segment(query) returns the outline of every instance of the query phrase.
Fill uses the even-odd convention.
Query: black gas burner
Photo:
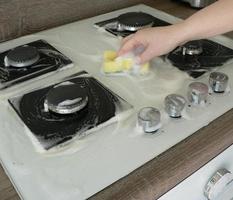
[[[72,82],[65,82],[55,86],[51,89],[50,89],[46,95],[45,102],[45,110],[47,109],[48,112],[51,111],[58,114],[71,114],[77,112],[81,110],[87,105],[88,101],[88,97],[87,90],[86,88]]]
[[[192,41],[185,44],[184,45],[177,48],[168,54],[166,57],[173,65],[183,71],[185,71],[191,76],[195,78],[196,78],[204,74],[205,72],[210,70],[215,67],[221,66],[228,61],[233,58],[233,50],[213,41],[209,40],[199,40],[197,41]]]
[[[129,12],[127,13],[122,14],[115,18],[100,22],[95,24],[96,26],[105,28],[107,31],[117,36],[121,36],[124,37],[129,35],[133,33],[138,30],[148,27],[163,26],[169,25],[170,24],[153,16],[149,14],[142,12]]]
[[[148,27],[152,27],[154,22],[153,23],[154,17],[146,13],[140,12],[129,12],[131,13],[126,13],[119,16],[117,20],[119,24],[120,28],[121,26],[120,30],[132,31],[136,31],[143,28]]]
[[[94,128],[107,122],[116,116],[116,114],[131,109],[132,106],[104,86],[94,78],[90,76],[85,72],[81,72],[73,76],[64,80],[63,82],[30,92],[21,96],[10,99],[9,102],[14,109],[29,129],[34,137],[39,143],[43,149],[48,150],[58,145],[64,144],[65,142],[70,141],[75,137],[83,137]]]
[[[72,61],[57,50],[45,41],[43,40],[39,40],[20,46],[19,46],[4,52],[0,54],[0,89],[8,87],[14,84],[22,82],[44,74],[57,70],[68,65],[72,64]]]
[[[121,15],[117,17],[115,22],[109,23],[104,26],[105,28],[121,32],[122,31],[129,31],[134,32],[140,29],[148,27],[152,27],[154,23],[154,17],[148,14],[140,12],[130,12]]]
[[[32,65],[38,61],[40,57],[38,50],[34,47],[30,46],[19,46],[21,47],[17,47],[8,52],[8,53],[5,57],[5,66],[8,67],[8,66],[15,67],[27,67]]]
[[[201,42],[202,41],[191,41],[189,42],[188,42],[182,46],[182,53],[184,56],[187,55],[193,56],[195,55],[199,55],[203,52],[203,48]]]

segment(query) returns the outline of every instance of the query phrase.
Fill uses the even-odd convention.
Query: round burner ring
[[[200,55],[203,51],[203,49],[201,43],[198,41],[192,41],[188,42],[182,46],[182,54],[185,55]]]
[[[35,63],[39,60],[40,56],[38,51],[35,47],[29,46],[19,46],[21,47],[17,47],[10,51],[8,53],[5,58],[5,66],[9,66],[21,68],[22,67],[27,67]]]
[[[131,12],[123,14],[119,16],[118,16],[117,20],[118,22],[118,26],[117,30],[120,31],[136,31],[140,29],[148,27],[152,27],[154,23],[154,18],[153,16],[146,13],[140,12]]]
[[[78,85],[71,82],[65,82],[55,86],[51,89],[48,92],[46,96],[44,104],[45,106],[48,110],[58,114],[71,114],[79,111],[83,109],[87,105],[88,101],[88,95],[86,89]]]

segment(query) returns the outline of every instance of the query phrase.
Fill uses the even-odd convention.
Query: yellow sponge
[[[103,67],[103,71],[106,73],[114,73],[123,71],[123,68],[121,63],[113,61],[106,61],[105,63],[104,61]]]
[[[103,56],[104,60],[103,65],[103,72],[106,73],[113,73],[124,72],[128,72],[135,73],[135,71],[134,68],[137,67],[141,67],[138,69],[140,70],[136,72],[138,74],[144,75],[148,73],[149,71],[149,63],[145,63],[145,64],[140,66],[136,65],[135,64],[133,58],[129,57],[121,57],[117,58],[117,54],[116,51],[108,50],[106,51],[105,51]]]
[[[116,59],[117,55],[116,51],[114,51],[108,50],[104,52],[104,61],[114,61],[112,60]]]
[[[123,69],[128,71],[128,70],[132,69],[133,65],[133,60],[130,58],[125,58],[127,59],[123,59],[122,62]]]

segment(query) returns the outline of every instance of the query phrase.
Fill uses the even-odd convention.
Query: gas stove
[[[188,44],[183,47],[179,47],[165,57],[162,57],[152,60],[149,73],[144,76],[125,75],[121,76],[106,76],[102,73],[101,68],[103,61],[103,52],[107,50],[116,50],[120,47],[121,39],[101,28],[95,28],[94,24],[118,17],[127,13],[145,13],[169,24],[176,23],[179,19],[157,10],[144,5],[138,5],[132,7],[116,11],[21,38],[1,44],[0,48],[10,49],[26,45],[41,39],[56,47],[73,61],[74,66],[69,70],[62,70],[57,73],[26,85],[16,84],[12,90],[4,92],[0,99],[1,112],[0,119],[0,159],[3,165],[21,196],[26,199],[65,199],[69,200],[78,199],[86,199],[149,161],[206,125],[233,107],[233,94],[231,90],[233,86],[233,65],[230,59],[233,47],[233,41],[222,36],[202,41],[198,41],[198,45]],[[186,66],[204,62],[203,69],[206,73],[202,74],[194,79],[191,74],[187,73]],[[35,63],[39,61],[32,48],[32,56]],[[206,71],[208,58],[212,64]],[[210,50],[205,48],[213,44],[215,48]],[[138,25],[146,27],[152,24],[147,23]],[[174,65],[181,66],[182,71]],[[43,154],[37,152],[39,147]],[[216,61],[221,67],[215,66]],[[218,53],[215,44],[220,49]],[[6,61],[9,65],[9,56]],[[182,56],[187,56],[184,60]],[[31,65],[31,61],[26,63]],[[213,57],[208,56],[218,55]]]

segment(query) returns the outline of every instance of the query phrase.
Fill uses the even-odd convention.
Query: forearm
[[[118,53],[118,55],[122,55],[132,50],[138,46],[142,45],[145,47],[145,51],[141,54],[138,57],[139,62],[142,63],[146,62],[154,57],[166,54],[178,46],[183,44],[191,40],[196,40],[200,39],[207,38],[220,34],[233,30],[233,0],[220,0],[215,3],[199,11],[198,12],[182,22],[172,25],[164,27],[157,27],[140,30],[140,31],[124,40],[123,44]]]
[[[228,32],[232,30],[233,30],[233,0],[220,0],[215,3],[199,11],[179,24],[177,24],[178,28],[180,29],[181,35],[181,42],[186,42],[186,41],[199,39],[211,37],[217,35]]]

